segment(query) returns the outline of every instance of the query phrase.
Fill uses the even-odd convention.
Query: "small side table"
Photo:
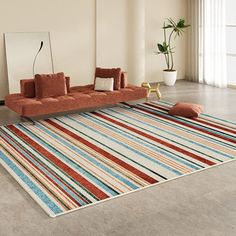
[[[155,93],[158,99],[162,98],[161,97],[161,93],[159,87],[160,89],[160,85],[159,83],[154,87],[151,86],[150,83],[146,82],[143,82],[142,85],[142,87],[146,88],[148,92],[147,95],[147,99],[148,99],[151,93]]]

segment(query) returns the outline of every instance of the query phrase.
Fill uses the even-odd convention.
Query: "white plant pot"
[[[163,71],[163,77],[164,83],[168,86],[173,86],[175,84],[177,77],[177,72],[176,70],[174,71]]]

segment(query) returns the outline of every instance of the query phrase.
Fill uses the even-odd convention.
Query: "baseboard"
[[[5,105],[5,101],[4,100],[0,100],[0,106],[1,106]]]

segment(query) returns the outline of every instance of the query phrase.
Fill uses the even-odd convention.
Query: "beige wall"
[[[3,38],[3,32],[27,32],[50,31],[51,35],[52,51],[55,71],[62,71],[71,76],[72,85],[85,84],[92,82],[93,78],[95,65],[107,67],[119,66],[126,70],[131,69],[129,54],[129,48],[132,43],[129,35],[134,23],[129,19],[130,3],[131,0],[45,0],[38,1],[34,0],[7,0],[9,1],[0,0],[1,5],[0,10],[0,101],[8,93],[7,76]],[[145,74],[146,80],[151,82],[160,81],[162,70],[164,67],[164,57],[154,55],[154,51],[156,46],[157,41],[162,41],[162,33],[161,29],[164,19],[171,16],[175,19],[182,17],[186,17],[187,8],[186,6],[187,0],[145,0],[145,38]],[[175,53],[176,69],[179,71],[178,78],[185,78],[185,39],[177,41],[176,55]]]
[[[132,18],[132,8],[136,8],[134,4],[137,4],[137,0],[97,0],[97,65],[104,66],[119,66],[126,70],[130,71],[136,66],[131,62],[136,63],[132,55],[132,47],[137,41],[130,35],[132,30],[137,27],[138,22],[135,23]],[[162,81],[162,70],[165,69],[165,62],[162,54],[158,56],[154,54],[157,42],[162,42],[163,38],[162,26],[165,19],[171,17],[176,20],[183,17],[187,19],[187,0],[145,0],[145,9],[142,10],[145,12],[145,35],[143,38],[145,41],[145,80],[151,82]],[[178,71],[178,79],[185,79],[185,74],[186,35],[182,38],[177,38],[175,43],[176,47],[174,57],[175,67]],[[129,78],[134,83],[135,78]]]
[[[127,0],[97,0],[96,21],[96,58],[97,66],[104,67],[120,67],[127,71],[127,55],[128,45],[127,38],[128,40],[127,31]]]
[[[3,32],[27,32],[50,31],[53,57],[55,72],[62,71],[71,76],[72,84],[85,84],[93,81],[93,77],[95,65],[95,0],[42,0],[38,1],[34,0],[0,0],[0,85],[0,101],[8,93],[7,76],[3,38]]]

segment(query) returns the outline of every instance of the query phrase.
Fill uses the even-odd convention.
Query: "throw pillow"
[[[95,80],[95,85],[94,90],[99,91],[113,91],[114,83],[114,78],[101,78],[97,77]]]
[[[177,103],[170,109],[168,113],[171,115],[178,116],[180,116],[190,118],[195,118],[199,116],[203,111],[203,106],[199,105],[200,104],[184,103]]]
[[[70,91],[70,77],[66,76],[65,78],[66,82],[67,93],[71,92]]]
[[[121,88],[125,88],[128,87],[128,73],[126,72],[122,72],[121,75]]]
[[[34,79],[22,79],[24,80],[20,80],[20,82],[21,94],[26,98],[34,98],[35,96],[35,84]]]
[[[118,90],[120,89],[121,77],[121,68],[114,68],[110,69],[102,68],[96,68],[95,74],[95,78],[99,77],[100,78],[114,78],[114,90]]]
[[[55,74],[36,74],[35,77],[35,87],[36,97],[40,99],[41,98],[53,97],[62,96],[67,94],[66,82],[65,77],[63,72]]]
[[[22,79],[24,80],[20,80],[20,84],[21,94],[26,98],[34,98],[35,96],[35,79]],[[65,77],[66,81],[67,93],[71,92],[70,91],[70,77],[66,76],[68,77]]]

